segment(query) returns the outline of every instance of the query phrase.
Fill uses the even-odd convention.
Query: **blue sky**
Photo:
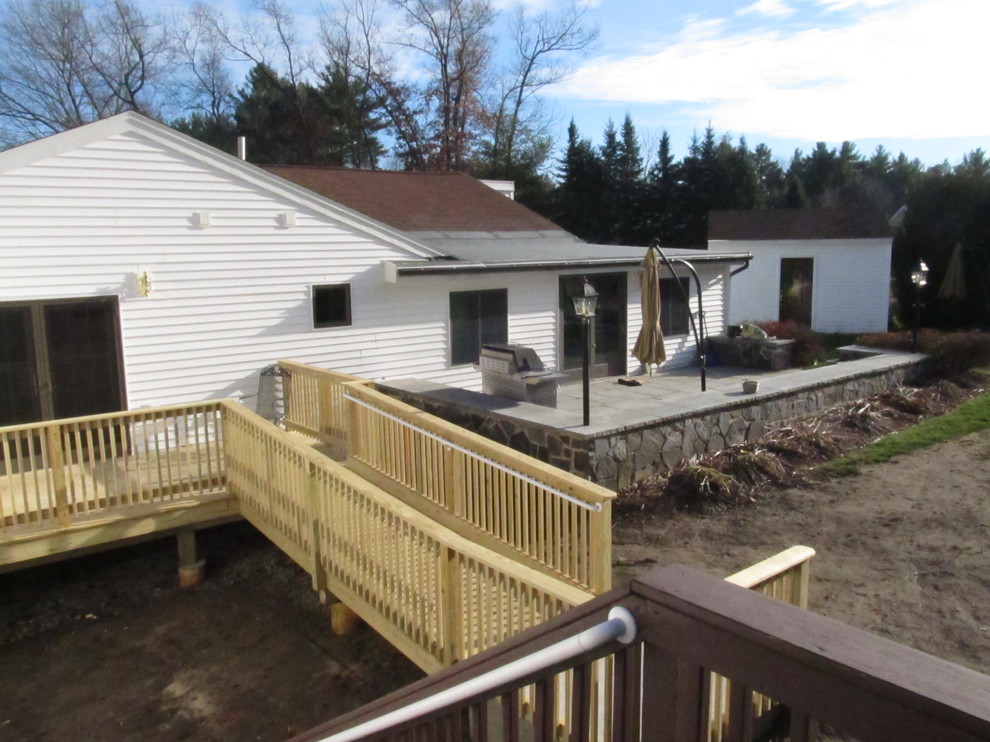
[[[543,91],[554,117],[556,140],[562,144],[572,116],[582,136],[598,143],[609,118],[619,125],[627,112],[632,116],[646,154],[654,154],[662,129],[670,133],[676,156],[682,157],[694,133],[701,134],[709,122],[719,135],[745,136],[751,147],[764,141],[785,163],[798,147],[807,153],[819,140],[834,145],[851,140],[868,156],[879,144],[930,164],[958,161],[977,146],[990,150],[990,89],[985,78],[990,69],[990,0],[579,0],[587,10],[587,20],[601,27],[597,47],[578,61],[571,80]],[[295,10],[301,29],[316,28],[311,16],[323,2],[333,8],[335,0],[286,0]],[[521,2],[531,14],[558,8],[571,0],[492,0],[498,9],[508,11]],[[249,0],[223,0],[220,4],[232,21]],[[141,0],[160,9],[186,6],[191,0]]]

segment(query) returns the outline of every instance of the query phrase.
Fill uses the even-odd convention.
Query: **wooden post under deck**
[[[350,608],[342,602],[333,602],[330,607],[331,626],[332,632],[336,635],[349,635],[354,631],[361,621],[360,617]]]
[[[192,527],[181,529],[177,534],[177,540],[179,561],[178,574],[180,588],[194,587],[201,584],[205,579],[205,559],[198,559],[196,539],[196,532]]]

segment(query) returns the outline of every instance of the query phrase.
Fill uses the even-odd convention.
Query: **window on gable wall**
[[[660,283],[661,309],[661,330],[665,336],[687,335],[689,327],[689,307],[684,297],[690,295],[689,288],[690,284],[687,278],[661,278]]]
[[[460,365],[478,362],[482,345],[489,343],[506,343],[508,335],[507,288],[487,290],[451,292],[449,297],[450,319],[450,365]]]
[[[334,284],[330,285],[313,285],[312,293],[313,327],[317,329],[351,325],[351,301],[349,284]]]

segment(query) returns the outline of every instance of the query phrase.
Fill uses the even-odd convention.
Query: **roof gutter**
[[[491,262],[450,260],[442,262],[436,261],[383,261],[383,268],[386,282],[393,283],[401,276],[446,275],[460,273],[470,274],[512,272],[542,270],[558,270],[619,267],[638,267],[643,260],[639,258],[621,257],[623,258],[582,258],[550,260],[528,260]],[[702,255],[692,258],[692,262],[734,262],[745,261],[747,267],[753,256],[749,253]]]

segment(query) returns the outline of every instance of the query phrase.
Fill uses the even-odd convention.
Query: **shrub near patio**
[[[978,331],[943,332],[931,329],[922,329],[918,335],[918,351],[931,356],[933,371],[937,376],[947,377],[990,365],[990,334]],[[877,348],[904,351],[910,351],[912,346],[912,333],[905,331],[896,332],[863,334],[856,338],[856,344]]]

